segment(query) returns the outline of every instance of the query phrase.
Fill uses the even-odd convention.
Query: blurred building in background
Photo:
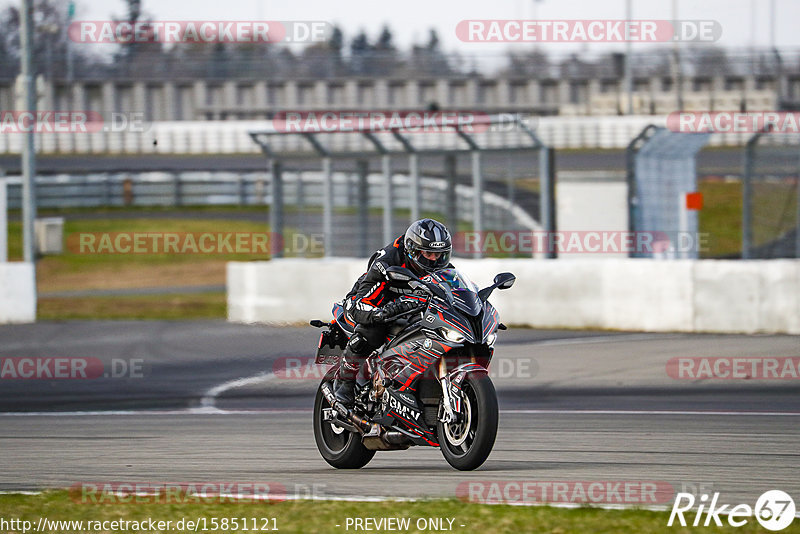
[[[49,0],[36,1],[35,69],[41,77],[41,109],[88,110],[102,112],[142,112],[146,121],[267,119],[280,110],[349,109],[466,109],[493,112],[521,112],[539,115],[619,115],[628,113],[624,77],[624,53],[552,54],[537,46],[487,57],[444,53],[435,30],[430,31],[424,43],[403,51],[395,45],[390,27],[384,27],[373,40],[361,31],[346,43],[341,30],[335,26],[325,42],[311,43],[300,49],[269,43],[184,43],[140,42],[133,44],[96,45],[71,42],[66,33],[71,19],[67,5]],[[753,49],[733,50],[710,45],[686,44],[680,47],[643,47],[631,55],[633,114],[654,115],[680,110],[800,110],[800,50]],[[0,109],[16,109],[15,79],[19,71],[19,23],[15,5],[0,12]],[[129,12],[120,20],[142,21],[140,2],[129,2]]]
[[[287,62],[273,70],[268,67],[269,54],[263,59],[233,60],[200,55],[178,60],[167,54],[156,54],[148,71],[129,74],[119,65],[77,70],[71,82],[60,72],[49,73],[41,66],[41,109],[89,110],[103,113],[141,111],[146,121],[268,119],[281,110],[376,109],[465,109],[489,112],[520,112],[539,115],[622,115],[626,109],[623,75],[601,59],[592,64],[572,57],[556,62],[537,54],[538,60],[548,62],[530,70],[508,67],[492,75],[453,67],[433,72],[413,68],[413,55],[382,72],[368,73],[335,72],[336,57],[279,59],[278,63]],[[679,110],[800,110],[800,54],[778,63],[771,54],[730,56],[719,49],[720,57],[713,61],[714,68],[702,68],[703,55],[694,59],[699,63],[682,74],[679,85],[666,64],[659,66],[651,56],[636,57],[633,81],[633,115],[660,115]],[[15,69],[0,67],[0,109],[15,109]],[[309,61],[329,67],[312,76],[307,71]],[[439,59],[448,65],[458,60],[441,55]],[[524,61],[515,55],[510,62]],[[225,75],[218,74],[224,64]]]

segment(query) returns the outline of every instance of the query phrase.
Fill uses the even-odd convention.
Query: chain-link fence
[[[649,232],[655,245],[652,251],[637,250],[633,255],[641,257],[683,258],[698,259],[700,245],[697,211],[687,206],[687,195],[697,191],[697,180],[695,155],[708,141],[710,134],[692,134],[676,133],[663,128],[648,126],[631,143],[628,148],[629,224],[633,232]]]
[[[455,236],[455,256],[502,255],[517,251],[502,250],[498,247],[484,247],[478,238],[471,241],[464,238],[475,230],[475,208],[471,159],[469,153],[419,154],[418,159],[418,179],[415,185],[408,156],[394,155],[389,158],[391,173],[390,214],[387,218],[384,164],[380,157],[346,158],[331,158],[331,232],[326,253],[330,256],[366,257],[404,232],[410,222],[421,217],[434,218],[446,224]],[[539,200],[538,154],[536,150],[521,150],[511,153],[487,153],[481,165],[484,179],[481,190],[482,238],[488,233],[530,231],[538,228]],[[283,160],[280,166],[281,210],[271,209],[272,225],[282,228],[284,234],[325,235],[325,174],[320,169],[320,160]],[[267,186],[271,192],[277,183],[273,166],[273,174],[269,176]],[[268,197],[271,207],[275,197],[270,193]]]
[[[520,124],[514,131],[489,131],[490,118],[478,132],[468,134],[451,128],[435,133],[410,133],[402,129],[391,131],[367,131],[305,134],[258,130],[250,134],[262,148],[270,162],[270,178],[272,231],[280,232],[290,227],[302,233],[323,235],[325,256],[367,256],[404,232],[410,222],[422,217],[431,217],[446,223],[454,235],[454,255],[466,257],[532,255],[509,242],[501,246],[496,236],[548,228],[552,230],[552,152]],[[304,137],[312,153],[297,154],[296,144],[286,144],[288,137]],[[546,175],[544,197],[541,177]],[[290,152],[283,147],[295,146],[295,152]]]
[[[754,135],[748,143],[745,152],[745,171],[743,189],[743,230],[742,257],[747,258],[761,259],[782,258],[800,258],[800,191],[798,184],[800,173],[800,135],[763,133]]]

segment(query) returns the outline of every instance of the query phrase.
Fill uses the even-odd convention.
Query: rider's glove
[[[375,323],[383,323],[388,322],[402,315],[421,309],[426,306],[423,300],[399,298],[387,304],[373,312],[373,319]]]

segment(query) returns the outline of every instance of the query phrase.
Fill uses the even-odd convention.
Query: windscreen
[[[450,268],[435,272],[436,276],[441,279],[441,281],[449,286],[452,290],[466,290],[478,293],[478,287],[462,272],[455,268]]]
[[[475,316],[479,314],[482,308],[482,304],[477,294],[479,289],[464,273],[454,268],[450,268],[439,271],[435,273],[435,278],[439,280],[440,285],[448,289],[448,297],[457,309],[471,316]]]

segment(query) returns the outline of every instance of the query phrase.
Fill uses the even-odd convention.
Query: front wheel
[[[499,416],[496,392],[489,376],[484,373],[468,373],[461,385],[463,399],[459,421],[455,423],[438,422],[437,428],[441,451],[447,462],[454,468],[464,471],[476,469],[485,462],[492,450],[496,436]]]
[[[328,422],[323,419],[323,409],[330,407],[321,390],[323,384],[328,383],[331,388],[335,374],[335,368],[332,368],[326,375],[317,390],[314,407],[313,420],[315,440],[320,453],[327,463],[336,468],[343,469],[357,469],[363,467],[373,458],[375,451],[365,448],[361,441],[360,435]]]

